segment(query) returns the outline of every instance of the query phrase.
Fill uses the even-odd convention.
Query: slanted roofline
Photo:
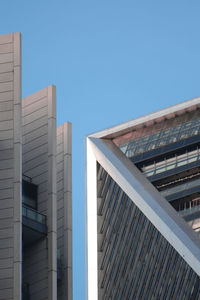
[[[88,137],[101,138],[112,139],[122,135],[128,133],[133,130],[133,128],[137,126],[144,125],[148,126],[153,124],[155,122],[160,122],[166,119],[170,119],[182,114],[193,111],[200,107],[200,97],[196,97],[196,98],[191,99],[169,107],[143,116],[115,126],[106,129],[89,135]]]

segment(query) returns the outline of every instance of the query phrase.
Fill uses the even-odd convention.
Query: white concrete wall
[[[24,257],[24,268],[26,279],[30,286],[31,299],[40,299],[57,300],[57,231],[56,227],[57,223],[56,183],[56,90],[54,86],[50,86],[32,95],[27,97],[22,101],[23,113],[23,174],[32,178],[32,182],[38,185],[38,211],[47,216],[48,236],[31,247],[30,250],[26,250]]]
[[[19,33],[0,35],[0,299],[7,300],[11,299],[20,300],[21,296],[21,232],[22,228],[21,207],[21,136],[20,132],[21,126],[21,38]]]
[[[72,132],[71,123],[67,122],[57,128],[57,218],[57,240],[58,248],[61,252],[62,270],[62,279],[58,286],[58,300],[72,300],[73,296],[72,295],[72,136]]]

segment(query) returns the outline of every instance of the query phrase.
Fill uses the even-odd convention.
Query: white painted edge
[[[127,132],[133,128],[135,126],[137,126],[146,122],[152,121],[155,119],[161,118],[173,113],[177,113],[178,111],[185,110],[191,107],[196,105],[200,105],[200,97],[196,97],[196,98],[191,99],[180,103],[158,111],[143,116],[123,123],[101,131],[88,135],[88,137],[100,138],[104,138],[111,135],[116,134],[119,136],[121,132],[125,131]]]
[[[89,138],[86,141],[86,161],[87,159],[86,172],[87,181],[86,190],[87,197],[86,208],[86,267],[86,299],[91,300],[98,300],[98,263],[97,240],[97,200],[96,202],[97,196],[97,164],[93,149],[92,143]]]
[[[97,282],[97,250],[96,246],[97,236],[97,220],[96,205],[97,201],[96,188],[96,172],[95,168],[96,162],[97,160],[100,164],[117,183],[128,196],[169,242],[191,267],[200,276],[200,242],[198,236],[176,212],[171,206],[160,194],[154,187],[134,165],[111,141],[93,138],[87,138],[87,194],[88,240],[88,299],[97,300],[95,282]]]

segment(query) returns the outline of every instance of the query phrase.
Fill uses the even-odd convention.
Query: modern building
[[[87,300],[110,299],[120,300],[129,299],[200,299],[200,155],[200,98],[193,99],[136,119],[120,125],[87,136]]]
[[[72,195],[71,172],[71,123],[65,123],[56,129],[56,88],[52,85],[29,96],[22,100],[21,95],[21,37],[19,32],[0,36],[0,191],[0,300],[15,300],[55,300],[72,299]]]

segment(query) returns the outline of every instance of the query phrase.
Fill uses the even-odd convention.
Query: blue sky
[[[57,119],[58,125],[68,120],[73,123],[73,226],[74,300],[85,300],[85,268],[84,255],[85,185],[85,136],[90,133],[159,109],[200,95],[199,75],[200,71],[200,17],[200,2],[196,0],[170,0],[166,1],[154,0],[149,1],[145,0],[138,1],[132,0],[89,0],[67,0],[47,1],[7,0],[1,2],[0,34],[19,31],[22,33],[23,97],[28,95],[53,83],[57,88]]]

